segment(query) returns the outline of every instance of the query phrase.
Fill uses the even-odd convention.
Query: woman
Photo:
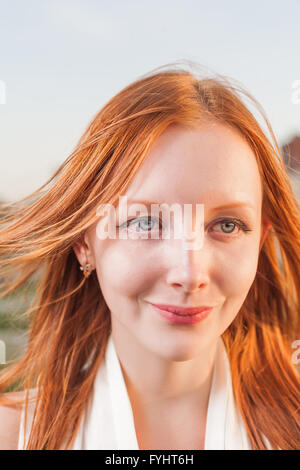
[[[200,78],[185,69],[171,68],[144,76],[121,91],[102,108],[89,125],[74,151],[48,182],[53,186],[35,192],[31,202],[8,215],[0,235],[2,257],[0,275],[12,276],[2,295],[12,292],[42,267],[42,279],[31,309],[30,337],[24,357],[1,372],[0,385],[3,422],[10,423],[12,447],[32,449],[300,449],[300,382],[297,364],[292,359],[294,341],[300,337],[299,309],[300,223],[299,209],[269,123],[265,119],[274,142],[273,146],[242,100],[242,95],[255,100],[222,77]],[[188,238],[179,217],[173,217],[169,227],[164,224],[174,204],[181,208],[200,206],[201,220],[190,217],[195,237]],[[108,218],[98,209],[107,203],[115,210],[114,218]],[[109,222],[115,236],[103,237],[103,221]],[[18,381],[20,393],[4,393],[8,387]],[[165,215],[153,216],[152,208],[155,202]],[[20,407],[25,401],[29,412],[20,414]],[[174,237],[174,228],[179,228],[180,237]],[[131,206],[141,203],[137,212]]]

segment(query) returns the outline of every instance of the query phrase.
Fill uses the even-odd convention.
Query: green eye
[[[228,218],[227,219],[223,219],[216,222],[214,225],[220,224],[222,226],[229,225],[233,226],[237,226],[244,232],[251,232],[251,231],[244,222],[238,219],[234,219]],[[233,233],[233,230],[229,231],[226,231],[226,228],[225,231],[222,232],[225,234],[229,234]]]
[[[120,226],[121,227],[125,226],[126,228],[139,224],[145,228],[143,229],[141,230],[147,232],[154,229],[154,226],[150,227],[150,223],[154,221],[159,224],[158,225],[159,229],[162,229],[162,223],[161,219],[154,217],[149,216],[145,216],[145,217],[136,218],[125,222],[125,223]]]

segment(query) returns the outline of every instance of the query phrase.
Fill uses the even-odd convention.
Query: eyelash
[[[219,223],[221,224],[232,223],[240,228],[244,233],[251,232],[252,230],[248,228],[248,227],[242,220],[235,218],[226,218],[216,221],[214,225]],[[121,229],[124,225],[127,229],[129,225],[132,225],[130,223],[134,221],[138,223],[140,220],[155,219],[160,221],[160,230],[162,229],[161,224],[162,224],[162,220],[161,219],[157,219],[157,217],[146,216],[144,217],[134,218],[127,221],[119,226],[116,226]],[[152,230],[147,231],[142,231],[141,233],[150,233],[151,231]],[[221,232],[225,235],[226,235],[226,232]],[[232,231],[227,234],[231,235]]]

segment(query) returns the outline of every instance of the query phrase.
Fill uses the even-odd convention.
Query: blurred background
[[[128,84],[157,67],[182,60],[195,62],[207,69],[235,79],[251,93],[263,107],[270,121],[282,152],[294,192],[300,201],[300,8],[300,0],[253,0],[249,2],[214,0],[112,0],[0,0],[0,204],[17,200],[29,194],[45,183],[72,151],[91,119],[108,100]],[[22,289],[0,301],[0,339],[6,343],[6,361],[21,354],[26,344],[26,321],[20,319],[35,291],[38,276],[28,286],[26,299]]]

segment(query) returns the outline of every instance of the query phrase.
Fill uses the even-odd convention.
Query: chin
[[[173,345],[164,343],[160,347],[160,351],[156,351],[159,355],[164,357],[164,359],[171,361],[178,362],[182,362],[194,359],[198,354],[196,348],[196,344],[194,348],[191,342],[184,344],[179,345],[179,342],[175,342],[177,343]]]

